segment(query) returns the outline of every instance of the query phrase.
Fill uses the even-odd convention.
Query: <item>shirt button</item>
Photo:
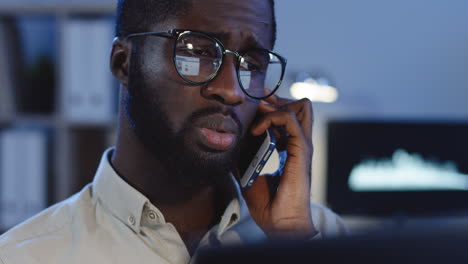
[[[156,213],[155,212],[151,210],[151,211],[148,212],[148,216],[151,220],[155,220],[156,218]]]
[[[135,223],[135,219],[131,214],[128,219],[128,221],[131,225],[135,225],[136,221]]]

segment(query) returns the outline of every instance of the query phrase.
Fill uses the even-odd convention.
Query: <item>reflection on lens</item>
[[[243,88],[247,91],[250,86],[251,80],[251,72],[247,71],[240,71],[239,74],[240,82],[243,87],[247,87],[247,89]]]
[[[187,76],[194,76],[198,77],[200,74],[200,60],[199,58],[186,56],[176,55],[176,65],[177,69],[182,75]]]
[[[222,56],[222,52],[221,48],[215,40],[203,34],[192,32],[183,32],[179,37],[176,44],[175,53],[175,62],[178,73],[186,80],[197,83],[201,83],[211,79],[215,75],[221,64]]]

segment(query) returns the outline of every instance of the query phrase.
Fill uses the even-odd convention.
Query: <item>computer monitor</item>
[[[345,263],[374,264],[413,264],[417,263],[434,264],[455,264],[468,263],[468,252],[466,248],[468,238],[466,229],[436,228],[431,230],[419,229],[415,230],[399,229],[369,234],[309,241],[265,241],[261,243],[215,248],[201,249],[194,263],[212,264],[249,263],[255,264],[264,263],[300,263],[341,264]]]
[[[347,215],[388,216],[402,215],[417,216],[444,214],[464,214],[468,206],[468,122],[434,122],[335,120],[329,122],[327,128],[327,204],[338,213]]]

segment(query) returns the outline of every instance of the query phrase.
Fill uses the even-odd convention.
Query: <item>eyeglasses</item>
[[[287,60],[279,54],[263,48],[253,48],[241,54],[235,51],[227,50],[223,45],[220,40],[206,33],[188,30],[181,30],[176,29],[168,31],[136,33],[127,35],[124,39],[127,39],[140,36],[154,36],[175,39],[173,51],[173,60],[176,70],[183,80],[192,85],[203,85],[213,80],[218,75],[224,61],[225,55],[229,53],[235,55],[237,60],[236,65],[237,77],[241,88],[245,94],[254,99],[264,99],[272,95],[280,87],[284,74]],[[265,87],[271,92],[265,96]]]

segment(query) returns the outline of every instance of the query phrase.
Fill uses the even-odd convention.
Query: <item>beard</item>
[[[178,191],[171,198],[171,203],[188,199],[208,186],[227,186],[230,182],[230,171],[237,164],[239,153],[239,144],[228,151],[222,152],[204,149],[191,139],[190,134],[194,132],[194,125],[197,119],[211,114],[223,112],[221,108],[206,108],[195,111],[184,120],[180,129],[176,131],[163,107],[163,98],[160,94],[159,89],[166,89],[161,86],[157,89],[151,89],[145,82],[145,78],[140,69],[140,59],[138,54],[133,54],[130,64],[128,88],[124,98],[124,106],[126,117],[132,130],[147,152],[154,156],[163,165],[167,175],[164,184]],[[233,113],[230,113],[242,132],[241,124],[237,116]]]

